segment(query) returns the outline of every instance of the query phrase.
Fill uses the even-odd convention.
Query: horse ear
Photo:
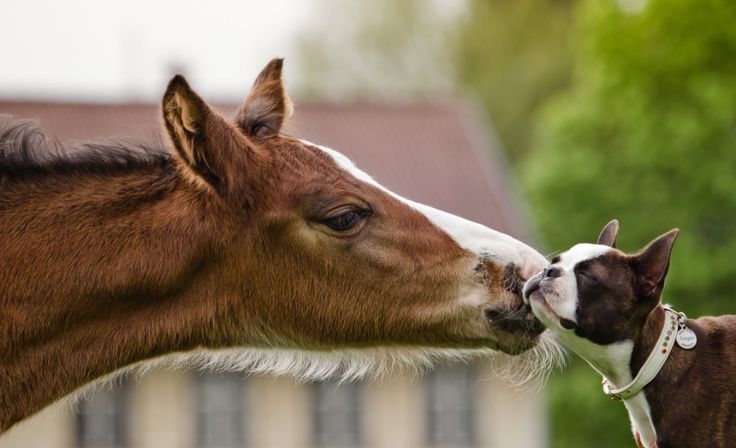
[[[659,297],[663,289],[665,280],[669,267],[671,252],[676,239],[679,233],[679,229],[673,229],[654,240],[638,254],[634,258],[639,286],[642,292],[645,297]]]
[[[272,59],[264,68],[256,79],[249,95],[242,104],[237,115],[236,122],[243,132],[251,138],[265,138],[274,136],[279,134],[286,118],[290,116],[293,110],[292,104],[286,92],[282,77],[283,59]]]
[[[201,183],[201,181],[216,188],[221,187],[226,177],[226,152],[228,148],[227,134],[230,129],[225,120],[209,107],[190,87],[183,76],[177,75],[170,82],[163,97],[162,109],[165,126],[175,150],[175,157],[187,177]]]
[[[615,248],[617,235],[619,228],[619,223],[617,219],[613,219],[605,226],[598,237],[597,244],[609,246]]]

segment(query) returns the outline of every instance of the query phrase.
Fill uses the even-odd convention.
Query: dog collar
[[[669,307],[669,305],[665,305],[665,318],[662,330],[656,344],[652,350],[636,376],[630,383],[622,387],[616,388],[612,385],[608,379],[603,378],[603,389],[606,394],[612,398],[618,400],[625,400],[637,394],[656,377],[668,358],[676,341],[684,348],[691,349],[695,344],[693,343],[685,343],[690,347],[685,347],[681,341],[680,332],[687,333],[687,337],[695,337],[693,332],[686,327],[687,319],[684,314],[676,312]]]

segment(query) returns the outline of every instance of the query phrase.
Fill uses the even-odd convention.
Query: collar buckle
[[[606,378],[603,378],[602,383],[603,389],[605,394],[611,399],[615,401],[623,401],[621,397],[613,392],[613,388],[610,383]]]

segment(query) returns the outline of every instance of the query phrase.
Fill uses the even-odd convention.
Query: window
[[[427,438],[430,446],[472,446],[475,442],[475,413],[473,388],[476,380],[473,367],[464,365],[440,366],[426,377],[427,404]]]
[[[90,397],[79,401],[76,418],[77,424],[77,436],[78,446],[82,448],[119,448],[128,446],[128,421],[127,417],[128,385],[127,380],[110,387],[104,386],[95,391]]]
[[[319,447],[344,447],[359,446],[361,438],[360,429],[359,383],[348,383],[339,385],[330,381],[314,383],[313,418],[313,440],[315,445]]]
[[[233,374],[211,373],[197,373],[195,384],[196,392],[196,414],[197,438],[198,446],[204,448],[232,448],[245,446],[245,409],[244,381]]]

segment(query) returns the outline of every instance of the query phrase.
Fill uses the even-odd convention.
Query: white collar
[[[684,326],[686,319],[683,314],[675,312],[668,305],[664,305],[665,317],[663,326],[658,340],[644,363],[635,377],[631,382],[624,386],[616,388],[608,379],[603,378],[603,389],[606,394],[612,398],[619,400],[626,400],[637,394],[655,378],[667,360],[675,343],[678,330],[678,323]],[[680,318],[685,319],[685,321],[681,323]]]

